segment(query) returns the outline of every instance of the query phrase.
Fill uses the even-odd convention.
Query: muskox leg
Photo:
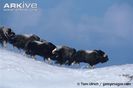
[[[71,63],[72,67],[76,62],[75,61]]]
[[[48,60],[48,64],[52,63],[51,62],[51,59],[50,58],[46,59]]]
[[[35,60],[36,59],[34,54],[33,56],[32,54],[31,58]]]
[[[46,57],[43,58],[45,63],[46,61],[49,65],[50,64],[50,60],[52,59],[48,58],[44,58]]]
[[[93,69],[96,67],[93,65],[92,68]]]
[[[24,56],[28,56],[27,55],[24,51],[23,54]]]
[[[95,68],[94,64],[93,66],[89,65],[89,67],[88,65],[89,69],[94,69]]]
[[[56,61],[56,64],[59,64],[60,66],[64,63],[61,61]]]
[[[7,42],[5,41],[3,41],[3,44],[2,44],[5,49],[7,46]]]
[[[75,63],[75,61],[68,60],[65,64],[69,66],[72,65],[76,64]]]
[[[18,52],[21,53],[22,52],[20,48],[18,48]]]
[[[15,49],[15,46],[13,44],[13,49]]]
[[[69,61],[66,61],[65,64],[66,65],[70,66],[72,64],[69,64]]]
[[[78,61],[77,63],[80,68],[80,63]]]

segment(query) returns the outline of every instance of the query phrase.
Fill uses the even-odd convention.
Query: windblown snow
[[[20,54],[6,50],[2,49],[0,49],[0,88],[104,88],[133,88],[133,64],[129,64],[116,66],[112,66],[108,67],[91,69],[81,69],[75,68],[77,69],[63,67],[52,65],[45,63],[41,61],[37,61]]]

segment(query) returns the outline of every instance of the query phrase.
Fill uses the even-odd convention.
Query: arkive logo
[[[6,3],[3,5],[3,9],[6,10],[36,10],[38,8],[38,4],[36,3],[27,3],[23,1],[24,2],[16,3],[12,2],[10,3]]]

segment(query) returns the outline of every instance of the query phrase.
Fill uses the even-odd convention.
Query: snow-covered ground
[[[28,58],[23,55],[9,51],[1,49],[0,50],[0,88],[133,88],[133,64],[122,65],[118,66],[113,66],[101,68],[89,69],[77,69],[61,67],[53,65],[50,65],[46,63],[39,61],[34,60],[30,58]]]

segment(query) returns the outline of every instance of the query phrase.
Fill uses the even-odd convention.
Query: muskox
[[[108,61],[108,57],[107,54],[106,54],[101,50],[85,51],[86,50],[78,50],[74,56],[72,61],[71,64],[72,62],[79,63],[81,62],[88,63],[91,67],[99,63],[103,63]]]
[[[2,47],[6,47],[7,43],[9,40],[11,38],[16,35],[15,34],[11,29],[12,28],[0,27],[0,45],[1,43]]]
[[[35,57],[35,55],[41,56],[45,59],[43,60],[47,59],[48,60],[53,58],[54,56],[52,53],[52,51],[57,47],[55,45],[50,42],[43,40],[39,41],[32,41],[27,44],[26,49],[26,54],[30,55],[31,56]]]
[[[76,52],[76,50],[77,49],[66,46],[61,46],[56,48],[51,52],[55,55],[56,63],[57,63],[61,65],[64,64],[69,65],[72,63],[70,63],[73,57]]]
[[[37,35],[33,34],[20,34],[16,35],[9,40],[10,44],[14,45],[12,46],[18,48],[19,50],[23,49],[21,50],[25,50],[25,47],[28,43],[29,42],[36,40],[40,40],[40,39]]]

